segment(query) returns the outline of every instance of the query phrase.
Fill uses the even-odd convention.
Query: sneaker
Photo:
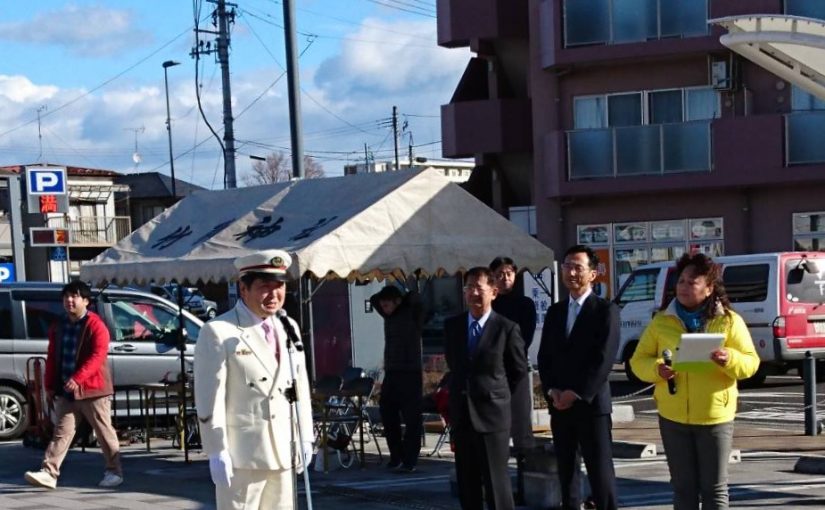
[[[389,461],[386,465],[386,469],[390,471],[395,471],[399,469],[402,465],[401,461]]]
[[[406,464],[401,466],[398,470],[399,472],[404,474],[408,473],[412,473],[416,472],[416,466],[412,465],[406,465]]]
[[[56,487],[57,479],[48,472],[42,469],[38,471],[30,471],[25,473],[24,478],[30,484],[36,487],[41,487],[51,489],[55,489]]]
[[[123,483],[123,477],[117,474],[110,472],[106,472],[102,480],[98,485],[99,487],[110,488],[117,487]]]

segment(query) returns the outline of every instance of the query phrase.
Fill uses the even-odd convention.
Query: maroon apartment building
[[[825,103],[731,52],[718,42],[723,30],[707,23],[710,19],[743,14],[790,14],[825,19],[825,1],[813,0],[438,0],[438,43],[445,47],[468,47],[474,53],[450,103],[442,107],[443,152],[446,157],[475,157],[479,176],[488,187],[489,204],[504,213],[512,206],[535,206],[538,239],[557,250],[577,242],[594,246],[605,259],[605,287],[613,294],[632,268],[642,263],[673,259],[690,249],[716,255],[774,251],[825,249]]]

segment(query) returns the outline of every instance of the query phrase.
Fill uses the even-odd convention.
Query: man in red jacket
[[[41,470],[25,472],[25,479],[34,486],[55,489],[60,468],[75,434],[77,417],[83,416],[92,426],[103,454],[106,468],[104,476],[98,486],[110,488],[120,485],[123,481],[117,435],[111,423],[110,410],[110,396],[114,393],[107,361],[110,334],[102,319],[95,313],[87,310],[91,297],[91,290],[84,282],[73,281],[62,288],[63,306],[67,313],[67,317],[52,324],[48,336],[49,341],[44,383],[48,406],[53,407],[57,422],[52,439],[47,448]]]

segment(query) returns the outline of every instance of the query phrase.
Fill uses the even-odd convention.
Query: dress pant
[[[482,510],[485,498],[488,510],[514,510],[514,503],[508,467],[509,453],[509,430],[489,433],[478,433],[470,427],[452,428],[452,437],[455,443],[455,463],[460,503],[463,510]]]
[[[729,458],[732,444],[734,426],[732,421],[715,425],[689,425],[668,420],[659,416],[660,431],[671,477],[671,484],[674,490],[674,510],[698,510],[701,496],[701,509],[706,510],[723,510],[729,508],[728,473]]]
[[[618,507],[615,480],[615,473],[612,458],[612,424],[610,415],[591,415],[588,409],[574,407],[565,411],[554,411],[551,416],[551,427],[562,493],[562,509],[567,510],[579,510],[581,503],[580,465],[576,452],[580,452],[586,466],[593,499],[598,510],[614,510]]]
[[[54,399],[54,408],[55,426],[52,438],[46,450],[42,468],[56,478],[60,476],[60,468],[64,460],[76,431],[77,422],[80,417],[85,418],[94,431],[103,454],[106,471],[122,476],[122,470],[119,451],[119,443],[116,432],[111,424],[110,397],[106,396],[80,400],[70,400],[57,396]]]
[[[217,510],[294,510],[294,498],[292,470],[263,470],[235,469],[229,488],[216,486]]]
[[[416,465],[421,447],[423,398],[422,393],[422,376],[420,371],[387,371],[382,384],[379,408],[386,439],[390,454],[390,463],[394,464],[400,462],[407,466],[412,467]],[[402,435],[402,420],[404,424],[404,431]]]

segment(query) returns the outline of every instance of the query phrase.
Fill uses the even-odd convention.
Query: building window
[[[700,87],[579,97],[573,98],[574,130],[568,133],[568,170],[570,179],[660,174],[693,171],[710,171],[710,120],[720,116],[719,97],[718,92],[708,87]]]
[[[708,35],[708,0],[564,0],[565,47],[630,43],[667,38],[691,37]]]
[[[812,18],[825,19],[825,4],[820,0],[785,0],[785,13],[789,15],[808,17]]]
[[[793,214],[793,242],[794,250],[799,251],[825,251],[825,212],[814,212],[810,213],[797,213]]]
[[[633,270],[642,265],[655,262],[674,261],[687,252],[704,253],[715,257],[723,254],[724,237],[723,218],[701,218],[692,219],[629,222],[594,225],[578,225],[577,230],[578,242],[602,251],[606,256],[602,257],[609,265],[604,272],[613,278],[608,285],[611,291],[619,290]]]

